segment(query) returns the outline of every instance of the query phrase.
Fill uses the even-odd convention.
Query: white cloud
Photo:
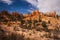
[[[13,1],[11,0],[1,0],[3,3],[7,3],[8,5],[12,4]]]
[[[37,4],[37,1],[35,0],[25,0],[30,3],[34,6],[38,5]]]
[[[53,11],[56,10],[58,14],[58,12],[60,12],[60,4],[60,0],[25,0],[28,2],[32,4],[32,5],[37,7],[39,11],[45,12],[49,11]],[[59,10],[59,11],[58,11],[58,10]]]

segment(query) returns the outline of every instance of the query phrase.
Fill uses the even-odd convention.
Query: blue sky
[[[0,0],[0,11],[5,10],[6,10],[10,12],[16,11],[20,13],[26,13],[31,12],[37,9],[42,12],[45,12],[56,11],[58,15],[59,14],[60,16],[59,12],[60,14],[60,0]]]
[[[10,12],[16,11],[20,13],[27,13],[37,9],[36,7],[31,5],[32,4],[24,0],[8,0],[10,1],[6,0],[0,0],[0,11],[5,10],[6,10]]]

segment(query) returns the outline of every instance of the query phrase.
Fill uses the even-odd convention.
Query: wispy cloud
[[[60,12],[60,4],[60,0],[25,0],[28,2],[32,4],[32,5],[37,7],[39,11],[45,12],[50,11],[52,11],[56,10],[58,12]],[[58,11],[58,10],[59,10],[59,11]]]
[[[11,0],[1,0],[1,2],[6,3],[9,5],[13,3],[13,1]]]
[[[25,0],[30,3],[34,6],[38,5],[37,4],[37,1],[35,0]]]

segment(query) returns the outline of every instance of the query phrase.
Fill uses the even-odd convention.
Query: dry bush
[[[10,36],[10,39],[13,40],[24,40],[24,36],[22,35],[12,33]]]

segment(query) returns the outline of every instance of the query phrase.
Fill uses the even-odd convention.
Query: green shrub
[[[47,27],[45,20],[44,22],[43,20],[42,25],[44,28]]]
[[[49,31],[48,30],[45,20],[44,22],[43,20],[42,25],[43,26],[45,31]]]
[[[21,20],[21,25],[23,25],[25,21],[26,20]]]

